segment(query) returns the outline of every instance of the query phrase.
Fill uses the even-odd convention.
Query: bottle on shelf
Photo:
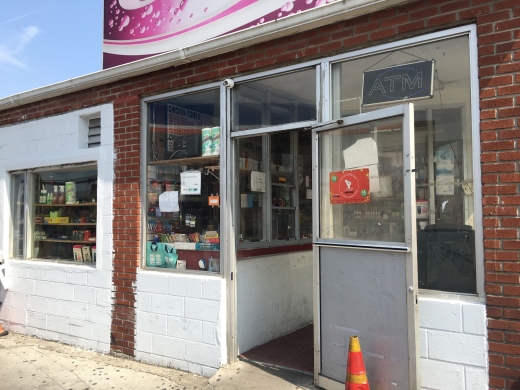
[[[64,186],[62,185],[59,186],[58,200],[58,204],[65,204],[65,195]]]
[[[40,193],[39,202],[41,204],[46,204],[47,200],[47,192],[43,186],[42,185],[42,189]]]
[[[52,204],[58,204],[59,199],[58,186],[56,185],[53,186],[54,190],[52,194]]]
[[[46,204],[52,204],[52,194],[51,192],[47,192],[47,195]]]

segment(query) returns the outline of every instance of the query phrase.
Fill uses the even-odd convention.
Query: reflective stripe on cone
[[[358,337],[356,336],[351,336],[350,339],[347,367],[347,373],[346,377],[345,390],[370,390],[368,382],[362,354]]]

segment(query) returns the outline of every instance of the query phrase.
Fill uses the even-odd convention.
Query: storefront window
[[[363,100],[362,85],[369,69],[403,69],[410,63],[433,60],[434,67],[431,76],[433,83],[433,93],[431,97],[414,101],[415,109],[416,204],[417,208],[417,252],[420,288],[466,293],[476,293],[476,272],[472,145],[470,94],[470,72],[469,39],[466,35],[355,59],[333,65],[333,94],[332,111],[334,119],[379,109],[395,102],[369,106]],[[393,88],[410,88],[419,86],[418,80],[408,74],[396,75],[382,78],[381,83],[373,87],[379,92],[384,91],[389,102],[393,99]],[[379,161],[380,168],[384,170],[384,161]]]
[[[312,237],[312,204],[311,131],[289,131],[280,133],[239,139],[240,215],[240,243],[247,243],[261,241],[281,242]]]
[[[267,127],[305,121],[317,120],[316,101],[316,78],[314,69],[306,70],[243,83],[234,87],[233,92],[233,131],[245,130],[263,127]]]
[[[146,267],[198,270],[220,272],[220,94],[219,89],[174,97],[154,102],[147,103],[147,175],[146,218],[147,222],[145,263]]]
[[[14,233],[13,258],[24,259],[54,260],[96,263],[97,189],[97,170],[95,166],[76,167],[49,169],[13,175],[13,191]],[[25,253],[24,234],[29,242],[28,252]],[[27,187],[32,196],[27,199],[24,194]],[[28,206],[27,221],[25,217],[25,210]],[[29,180],[26,186],[24,184],[26,176]]]

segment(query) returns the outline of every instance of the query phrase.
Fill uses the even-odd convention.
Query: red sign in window
[[[330,198],[331,204],[367,203],[370,202],[369,177],[369,168],[364,168],[330,173]]]

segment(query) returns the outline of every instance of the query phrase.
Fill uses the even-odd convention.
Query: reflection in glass
[[[320,161],[320,195],[321,202],[320,237],[325,238],[352,241],[362,241],[405,242],[403,206],[404,202],[403,179],[403,152],[401,118],[382,120],[319,133]]]
[[[316,85],[315,68],[238,84],[233,88],[233,112],[234,118],[232,131],[237,131],[304,121],[316,120]]]
[[[361,107],[361,90],[364,70],[389,67],[427,59],[435,60],[434,89],[433,99],[414,100],[415,112],[416,199],[417,215],[417,250],[419,277],[419,287],[424,288],[457,292],[476,293],[476,266],[474,236],[474,211],[472,143],[471,118],[469,36],[460,36],[373,55],[333,65],[333,117],[338,118],[375,110],[385,106]]]
[[[13,246],[13,258],[20,259],[24,259],[24,249],[25,243],[24,239],[25,223],[25,188],[26,178],[25,174],[12,174],[13,192],[13,205],[12,209],[13,215]]]

